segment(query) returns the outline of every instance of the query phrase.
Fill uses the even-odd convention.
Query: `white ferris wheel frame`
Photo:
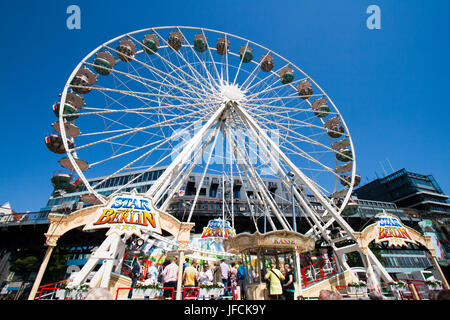
[[[347,126],[344,119],[328,94],[306,73],[290,61],[273,51],[250,40],[228,33],[211,29],[185,26],[165,26],[161,27],[146,28],[123,34],[102,44],[93,50],[81,60],[71,73],[64,87],[60,100],[60,105],[63,106],[66,100],[67,93],[71,86],[71,81],[82,66],[88,64],[87,60],[92,57],[95,53],[120,39],[145,32],[167,29],[184,29],[199,30],[203,33],[209,32],[244,41],[249,45],[254,45],[276,56],[290,66],[299,71],[322,92],[321,96],[324,96],[333,107],[341,121],[346,133],[352,153],[352,160],[351,179],[341,207],[337,209],[316,186],[283,152],[268,136],[253,117],[237,104],[233,106],[235,112],[239,114],[250,131],[266,150],[271,159],[275,156],[280,156],[290,169],[296,179],[300,180],[313,194],[325,209],[325,213],[321,216],[311,210],[307,200],[297,189],[293,188],[295,196],[306,210],[306,214],[314,223],[318,230],[312,227],[307,234],[322,235],[327,242],[333,243],[326,230],[336,221],[347,233],[348,237],[354,240],[353,230],[341,216],[342,212],[350,198],[355,183],[356,159],[353,142]],[[178,189],[184,180],[176,179],[178,175],[177,169],[186,164],[187,157],[192,156],[194,151],[201,145],[209,129],[221,119],[225,112],[229,111],[230,105],[224,101],[209,120],[186,146],[146,193],[146,195],[158,202],[166,192],[171,191],[171,197]],[[97,193],[91,185],[75,160],[76,151],[66,153],[74,169],[90,193],[97,195]],[[59,128],[65,150],[70,150],[64,124],[63,108],[59,109]],[[283,229],[292,230],[288,223],[282,217],[278,217]],[[369,251],[372,262],[384,271],[377,261]],[[105,205],[107,200],[102,197],[97,197]],[[177,184],[169,190],[168,188],[175,180]],[[167,208],[168,201],[162,205],[163,210]],[[284,184],[289,186],[289,180],[284,180]],[[240,151],[235,147],[235,156]],[[327,215],[332,216],[325,220],[323,218]],[[272,210],[273,214],[277,215],[277,210]],[[257,180],[250,183],[259,184]],[[276,170],[284,171],[277,166]],[[189,212],[189,220],[193,213]],[[192,170],[192,166],[185,171]],[[251,61],[259,66],[261,64]],[[142,50],[135,53],[141,54]],[[274,75],[274,70],[269,72]],[[192,48],[193,44],[187,44]],[[275,154],[269,150],[275,150]],[[274,204],[267,202],[269,206]],[[338,161],[335,159],[336,167]]]
[[[343,204],[338,213],[339,215],[344,208],[350,197],[352,192],[355,180],[356,164],[356,160],[353,143],[352,139],[345,121],[332,100],[320,86],[308,75],[302,70],[290,61],[273,51],[250,40],[228,33],[211,29],[185,26],[166,26],[160,27],[147,28],[123,34],[104,43],[93,50],[80,61],[71,74],[68,79],[61,95],[61,106],[66,99],[67,92],[71,85],[71,81],[77,72],[83,65],[88,64],[86,61],[90,58],[97,52],[103,48],[108,47],[108,45],[120,39],[144,32],[168,29],[186,29],[199,30],[203,33],[206,32],[210,32],[222,35],[226,37],[235,38],[239,39],[249,44],[255,45],[285,61],[287,65],[291,66],[302,73],[302,74],[318,88],[332,105],[336,111],[342,123],[345,128],[346,136],[349,142],[349,145],[352,151],[352,160],[351,181],[344,199]],[[74,169],[90,193],[98,195],[86,177],[78,166],[74,158],[75,152],[67,152],[67,156],[72,164]],[[59,121],[60,131],[64,147],[69,150],[64,124],[64,121]],[[63,108],[60,108],[59,113],[60,111],[59,119],[63,120]],[[102,197],[97,197],[102,203],[106,203],[106,199]],[[194,45],[188,44],[192,47]],[[234,82],[237,81],[235,77]],[[137,54],[141,52],[140,50]],[[274,71],[269,72],[273,73]]]

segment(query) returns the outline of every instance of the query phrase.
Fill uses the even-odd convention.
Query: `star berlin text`
[[[149,223],[152,227],[156,227],[155,215],[151,212],[145,211],[124,210],[104,209],[97,222],[94,223],[94,225],[99,225],[115,223],[122,224],[120,223],[134,224],[144,226],[148,226]]]

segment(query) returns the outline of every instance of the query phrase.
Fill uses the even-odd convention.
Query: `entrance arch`
[[[59,214],[49,214],[50,224],[48,230],[45,234],[46,240],[47,251],[36,278],[29,296],[28,300],[34,300],[39,286],[53,250],[57,245],[58,239],[69,231],[81,227],[85,228],[89,225],[98,220],[99,213],[109,210],[114,207],[113,203],[116,198],[126,196],[138,199],[143,199],[142,195],[137,195],[134,191],[126,194],[120,194],[109,200],[107,205],[98,205],[85,208],[76,211],[69,215]],[[126,239],[131,235],[127,233],[123,233],[124,237],[114,231],[110,224],[104,226],[110,228],[107,233],[107,237],[100,247],[91,256],[92,261],[88,261],[80,272],[82,273],[77,281],[81,281],[86,274],[96,265],[99,260],[106,260],[99,271],[97,271],[99,277],[95,277],[95,284],[100,281],[100,286],[107,287],[109,283],[109,278],[115,261],[120,254],[124,252]],[[195,224],[182,222],[171,215],[154,207],[150,199],[148,199],[149,205],[144,208],[157,218],[158,227],[162,230],[166,231],[176,238],[178,242],[178,247],[181,255],[188,245],[190,241],[190,232]],[[125,225],[129,224],[136,226],[138,222],[133,222],[130,217],[129,221],[122,219]],[[140,235],[140,230],[138,229],[136,234]]]
[[[390,241],[389,245],[400,245],[405,244],[408,242],[419,244],[425,247],[429,252],[431,254],[433,266],[439,274],[442,280],[444,289],[449,289],[448,283],[439,265],[435,250],[430,236],[424,235],[414,229],[404,225],[400,221],[396,216],[384,212],[376,216],[382,219],[393,219],[388,221],[392,221],[392,224],[385,227],[380,225],[380,221],[372,224],[368,226],[360,232],[356,232],[354,233],[365,260],[372,260],[370,255],[369,244],[373,241],[375,242]],[[369,271],[374,272],[370,268]],[[368,261],[364,261],[365,264]]]

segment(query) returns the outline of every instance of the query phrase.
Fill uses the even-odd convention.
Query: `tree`
[[[39,266],[39,261],[37,257],[33,256],[29,256],[21,258],[20,258],[14,261],[10,267],[10,271],[14,272],[16,276],[17,276],[23,281],[27,281],[31,273],[38,270]]]

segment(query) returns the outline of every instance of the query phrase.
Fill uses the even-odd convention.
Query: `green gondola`
[[[64,106],[63,115],[64,113],[64,118],[68,121],[73,121],[78,118],[78,109],[68,103],[65,103]],[[53,106],[53,111],[56,116],[59,117],[60,109],[60,102],[56,102]]]
[[[241,58],[242,62],[246,63],[250,62],[253,58],[253,53],[251,47],[247,45],[243,46],[242,46],[239,51],[240,55],[240,60]]]
[[[110,63],[105,59],[100,58],[96,58],[94,61],[94,70],[101,75],[109,75],[111,71],[110,70],[112,67]]]
[[[194,47],[197,51],[202,52],[206,51],[208,47],[207,41],[205,36],[201,33],[198,34],[194,36]]]
[[[156,53],[158,49],[160,44],[159,40],[156,35],[150,33],[145,36],[143,41],[142,42],[142,47],[144,51],[148,54],[152,54]]]
[[[352,156],[353,158],[352,151],[348,149],[342,149],[344,150],[339,150],[339,153],[336,153],[336,159],[340,161],[345,162],[352,161]]]

